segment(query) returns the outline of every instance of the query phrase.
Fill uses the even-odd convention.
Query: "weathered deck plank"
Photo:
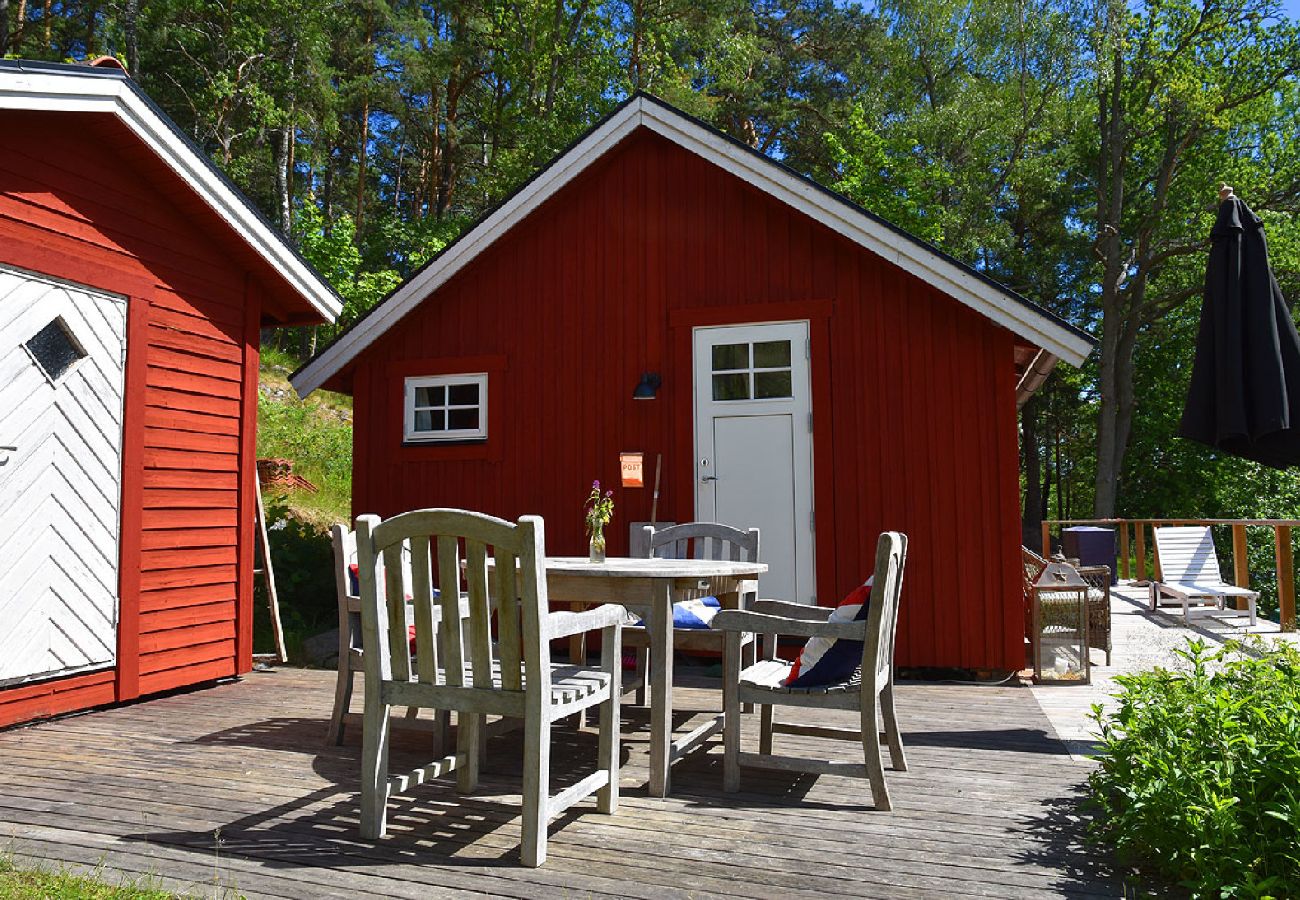
[[[1083,843],[1073,804],[1088,768],[1071,759],[1027,689],[904,684],[900,689],[900,711],[912,772],[889,775],[896,811],[878,814],[858,780],[746,771],[739,794],[722,793],[720,744],[679,764],[670,798],[647,796],[649,720],[643,709],[625,710],[621,810],[607,818],[586,803],[553,823],[549,863],[539,871],[519,867],[518,732],[492,739],[480,791],[460,798],[449,781],[426,785],[392,802],[392,837],[376,842],[359,839],[355,790],[360,759],[355,735],[342,747],[323,747],[331,695],[331,673],[285,670],[207,689],[0,734],[0,841],[19,857],[165,876],[172,887],[224,885],[249,896],[455,896],[473,893],[521,897],[566,895],[640,897],[987,897],[1116,896],[1118,881]],[[557,786],[577,776],[564,761],[593,758],[596,734],[560,729],[553,758]],[[854,745],[778,735],[780,747],[799,754],[851,753]],[[720,690],[680,689],[683,705],[704,712],[720,706]],[[395,742],[393,767],[420,762],[418,734],[406,733]],[[744,742],[756,742],[756,722]]]

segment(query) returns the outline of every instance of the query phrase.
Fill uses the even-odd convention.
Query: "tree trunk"
[[[1041,525],[1043,518],[1043,496],[1040,479],[1041,466],[1040,429],[1041,398],[1035,395],[1021,408],[1021,446],[1025,488],[1022,518],[1022,543],[1034,549],[1041,539]]]
[[[0,56],[3,56],[8,51],[9,37],[9,0],[0,0]]]
[[[126,0],[123,13],[123,30],[126,60],[128,71],[131,77],[137,80],[140,78],[138,36],[138,24],[140,0]]]
[[[292,126],[286,122],[278,131],[277,139],[274,145],[275,181],[278,211],[282,233],[286,236],[290,236],[292,225],[292,213],[290,193],[290,148],[292,144]]]

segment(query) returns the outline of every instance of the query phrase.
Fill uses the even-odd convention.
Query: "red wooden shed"
[[[341,303],[325,283],[120,69],[0,61],[0,559],[0,726],[128,699],[249,671],[252,663],[252,574],[259,327],[333,320]]]
[[[662,454],[661,521],[715,520],[762,528],[763,560],[772,566],[762,593],[807,602],[835,602],[870,574],[878,532],[898,528],[912,538],[898,649],[902,665],[1013,669],[1024,664],[1019,542],[1017,408],[1059,359],[1078,366],[1094,346],[1090,337],[1016,294],[770,159],[651,97],[637,94],[570,148],[294,375],[301,394],[323,386],[355,396],[353,511],[389,515],[418,506],[465,506],[509,518],[529,512],[545,516],[551,553],[584,553],[582,502],[593,478],[617,482],[621,452],[641,452],[647,485]],[[620,523],[651,518],[651,488],[617,488]],[[613,533],[610,553],[627,552],[627,531]]]

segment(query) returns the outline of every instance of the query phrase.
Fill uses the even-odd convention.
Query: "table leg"
[[[673,595],[672,582],[668,580],[655,580],[650,612],[651,670],[651,698],[650,707],[651,729],[649,792],[651,796],[665,797],[669,789],[671,759],[670,748],[672,733],[672,685],[673,663],[672,607]]]

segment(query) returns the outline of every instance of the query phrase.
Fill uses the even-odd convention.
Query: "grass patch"
[[[65,871],[53,871],[37,868],[19,867],[9,860],[0,859],[0,900],[169,900],[176,895],[157,886],[153,878],[133,878],[123,875],[112,878],[106,873],[98,870],[92,875],[80,875]]]
[[[263,360],[259,396],[257,454],[259,458],[285,458],[293,461],[295,473],[315,485],[319,492],[291,491],[285,495],[287,508],[304,518],[325,524],[350,520],[352,464],[352,404],[349,396],[319,390],[304,400],[299,398],[288,381],[293,357],[277,361],[284,354],[274,351]]]
[[[1196,897],[1300,897],[1300,652],[1294,646],[1228,643],[1222,650],[1210,651],[1202,640],[1188,641],[1179,667],[1119,676],[1118,707],[1109,715],[1094,707],[1103,742],[1089,787],[1101,811],[1093,826],[1099,838],[1115,847],[1121,858],[1180,882]]]

